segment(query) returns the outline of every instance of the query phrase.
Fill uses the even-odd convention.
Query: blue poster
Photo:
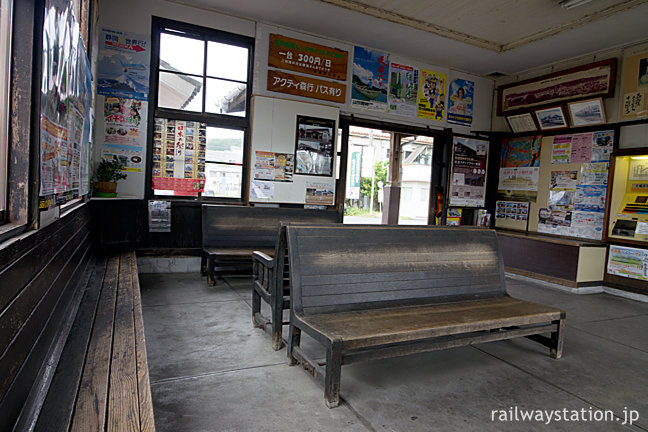
[[[105,29],[101,30],[98,66],[97,92],[103,95],[129,99],[148,100],[149,84],[150,45],[148,36],[128,33]]]
[[[578,185],[577,187],[575,201],[575,210],[580,211],[604,213],[605,211],[605,204],[606,200],[607,186],[603,185]]]
[[[474,82],[462,79],[455,79],[450,83],[449,90],[448,112],[447,116],[449,124],[450,123],[469,126],[472,124],[473,114]]]
[[[387,102],[389,69],[390,65],[389,54],[356,46],[354,50],[352,85],[352,105],[358,106],[369,109],[387,111]]]

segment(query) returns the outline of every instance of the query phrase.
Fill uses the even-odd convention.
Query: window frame
[[[0,225],[7,223],[8,208],[9,204],[8,199],[8,194],[9,181],[8,168],[10,140],[9,129],[10,103],[11,68],[12,66],[12,52],[13,0],[0,0],[0,43],[0,145],[0,171],[3,175],[0,179]]]
[[[152,20],[151,56],[148,123],[148,138],[147,142],[148,156],[146,162],[146,199],[185,200],[229,204],[244,204],[248,202],[248,181],[250,169],[249,162],[251,127],[251,106],[255,39],[251,37],[154,16]],[[213,127],[238,130],[243,131],[243,150],[242,161],[241,196],[237,198],[229,197],[215,197],[203,196],[201,192],[197,197],[176,195],[155,195],[152,183],[152,161],[155,118],[200,122],[204,123],[209,127]],[[170,72],[159,68],[160,56],[160,37],[162,33],[174,34],[180,36],[184,33],[189,37],[205,41],[205,61],[203,67],[203,91],[202,112],[188,111],[162,107],[158,107],[159,72]],[[205,100],[207,92],[205,86],[206,80],[213,77],[207,74],[207,54],[209,41],[230,44],[248,49],[248,56],[245,109],[245,116],[236,116],[205,112]],[[233,82],[241,82],[236,80],[224,79]],[[240,166],[230,162],[228,165]],[[169,27],[176,31],[168,31]]]

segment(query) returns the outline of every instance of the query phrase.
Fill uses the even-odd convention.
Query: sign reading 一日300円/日
[[[270,34],[268,65],[272,67],[314,75],[331,79],[345,81],[347,77],[347,70],[348,52],[346,51],[309,42],[291,38],[276,34]]]

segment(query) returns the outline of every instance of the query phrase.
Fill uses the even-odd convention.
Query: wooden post
[[[384,189],[384,202],[382,220],[382,224],[391,224],[398,225],[400,200],[401,186],[400,175],[401,177],[400,156],[400,144],[401,134],[392,132],[390,149],[389,170],[389,176],[387,180],[387,184]]]

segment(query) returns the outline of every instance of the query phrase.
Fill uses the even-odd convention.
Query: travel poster
[[[614,245],[610,245],[607,267],[608,273],[624,277],[642,280],[648,280],[648,250]]]
[[[149,91],[149,71],[150,57],[149,36],[142,34],[136,34],[107,29],[102,29],[100,33],[98,64],[97,92],[102,95],[143,100],[147,100]]]
[[[472,124],[473,114],[473,109],[474,91],[475,85],[473,81],[461,79],[454,79],[449,85],[448,114],[447,113],[448,122],[460,125],[470,126]]]
[[[454,142],[452,168],[452,180],[450,188],[450,206],[458,206],[483,207],[485,202],[486,173],[488,154],[488,141],[471,139],[460,137],[455,137]]]
[[[420,80],[418,100],[418,106],[417,117],[427,119],[442,121],[445,115],[446,87],[446,75],[438,72],[421,69],[420,74]]]
[[[389,72],[390,65],[389,54],[375,50],[371,50],[356,46],[354,50],[352,85],[352,105],[355,106],[373,110],[387,111],[387,104]]]
[[[500,167],[540,167],[540,155],[542,139],[541,135],[517,137],[506,138],[502,142],[502,147],[500,157]]]

